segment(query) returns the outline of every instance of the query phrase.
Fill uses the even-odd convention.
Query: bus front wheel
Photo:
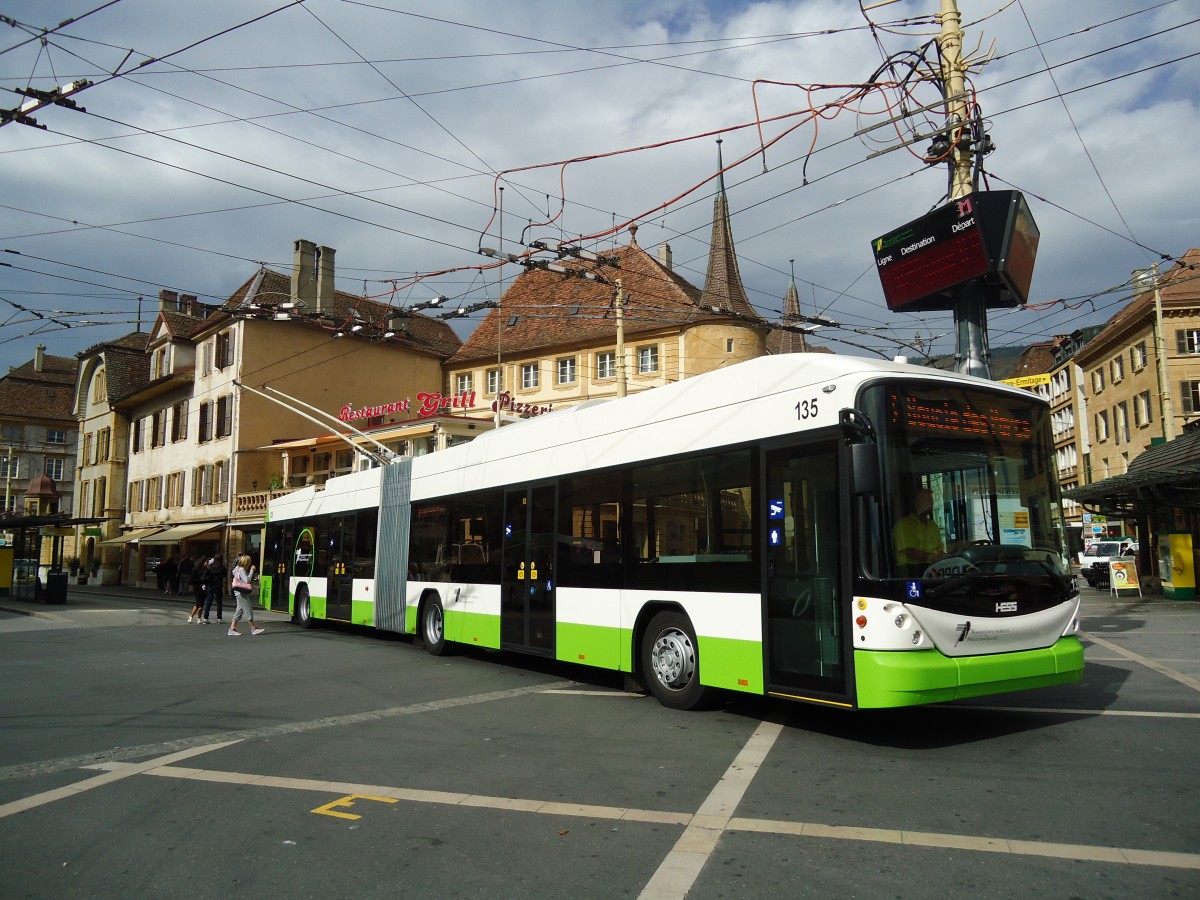
[[[692,626],[687,616],[675,611],[663,611],[654,616],[644,634],[641,650],[641,667],[649,692],[667,708],[685,710],[695,709],[705,704],[710,692],[700,684],[700,664],[697,640]]]
[[[298,624],[305,629],[312,628],[316,624],[312,614],[310,597],[307,588],[302,586],[297,590],[295,601],[295,617]]]
[[[431,655],[440,656],[448,653],[448,645],[445,638],[444,613],[440,599],[433,595],[423,605],[421,609],[421,637],[426,649]]]

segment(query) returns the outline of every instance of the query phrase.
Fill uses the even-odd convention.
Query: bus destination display
[[[925,434],[944,436],[985,436],[991,438],[1025,441],[1032,439],[1031,423],[1027,414],[1015,412],[1003,402],[982,398],[974,398],[969,401],[959,396],[918,395],[908,392],[889,395],[889,414],[890,424],[904,429],[910,437]]]

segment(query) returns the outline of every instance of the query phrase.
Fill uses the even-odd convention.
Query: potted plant
[[[69,573],[71,577],[77,577],[80,568],[81,562],[78,556],[70,556],[65,562]]]

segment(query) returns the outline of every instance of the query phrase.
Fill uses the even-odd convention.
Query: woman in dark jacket
[[[210,620],[210,610],[215,600],[217,613],[216,622],[222,623],[224,585],[226,580],[227,570],[221,554],[217,554],[205,565],[205,573],[207,577],[207,592],[203,614],[203,623],[208,624]]]

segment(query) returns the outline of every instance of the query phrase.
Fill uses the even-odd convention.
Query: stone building
[[[23,497],[35,478],[44,475],[53,481],[58,495],[52,504],[54,514],[63,513],[74,514],[74,467],[79,426],[71,412],[77,364],[75,359],[45,354],[45,346],[38,345],[33,360],[13,369],[0,380],[0,498],[4,501],[0,513],[21,514],[27,512]],[[46,505],[42,497],[34,506],[44,509]]]
[[[79,516],[103,520],[76,527],[76,548],[83,572],[104,584],[119,583],[125,537],[121,528],[124,513],[129,424],[129,418],[119,411],[114,401],[144,388],[150,379],[146,355],[147,333],[134,332],[110,341],[99,343],[78,354],[79,368],[72,409],[81,435],[74,476]]]

